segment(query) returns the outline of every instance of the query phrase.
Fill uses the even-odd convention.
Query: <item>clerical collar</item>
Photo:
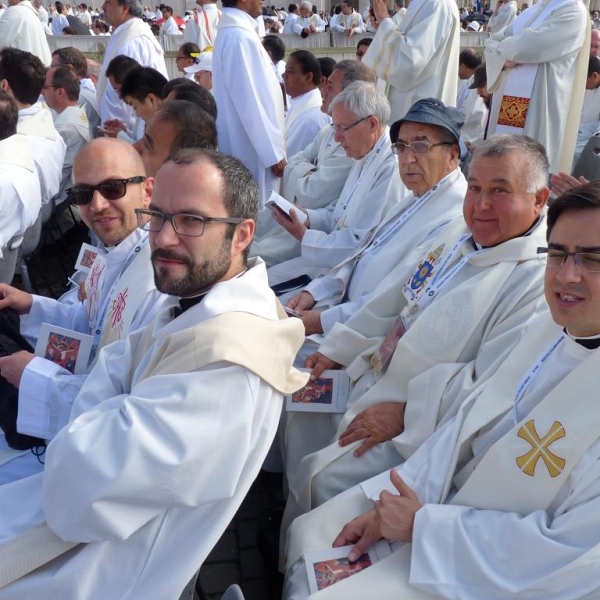
[[[173,309],[174,318],[176,318],[185,312],[189,309],[198,304],[203,300],[206,295],[210,290],[208,290],[194,297],[179,298],[179,306],[174,306]],[[248,269],[246,268],[234,277],[232,279],[238,278],[242,276]]]
[[[540,223],[542,219],[542,216],[540,215],[531,227],[526,231],[522,234],[518,235],[510,239],[515,239],[521,237],[526,237],[530,235],[537,227]],[[473,242],[478,251],[487,248],[478,243],[477,243],[474,239]]]
[[[562,329],[566,335],[578,344],[584,347],[589,350],[593,350],[600,347],[600,334],[593,336],[578,338],[575,337],[568,332],[566,328]]]
[[[173,307],[174,319],[178,317],[189,309],[198,304],[203,300],[207,292],[205,292],[197,296],[186,298],[180,298],[178,302],[179,302],[179,306]]]

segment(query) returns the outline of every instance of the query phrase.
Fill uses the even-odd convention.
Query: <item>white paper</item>
[[[303,223],[306,221],[307,217],[306,213],[300,209],[280,195],[274,191],[271,191],[271,196],[266,200],[265,206],[271,208],[275,206],[279,207],[286,215],[290,216],[290,209],[294,209],[301,223]]]
[[[87,243],[83,243],[76,261],[75,266],[76,271],[87,273],[91,270],[92,265],[98,253],[98,248]]]
[[[385,540],[381,540],[368,548],[366,552],[354,563],[350,563],[347,557],[353,546],[351,545],[312,552],[305,554],[305,560],[311,595],[355,574],[367,568],[391,554],[390,544]]]
[[[346,412],[346,406],[349,394],[350,380],[345,370],[327,370],[322,373],[320,378],[313,382],[309,382],[305,387],[286,397],[286,411],[334,413],[342,413]],[[305,372],[310,372],[310,369],[299,369]]]
[[[81,374],[87,372],[93,337],[88,335],[42,322],[35,350],[35,355],[50,360],[74,374]]]

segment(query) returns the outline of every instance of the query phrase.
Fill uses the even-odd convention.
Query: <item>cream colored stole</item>
[[[292,367],[294,357],[304,340],[304,329],[299,319],[288,318],[277,300],[278,321],[276,321],[241,312],[224,313],[190,328],[170,335],[152,354],[152,358],[139,380],[163,374],[175,374],[188,371],[190,339],[194,338],[195,345],[194,368],[199,369],[214,362],[225,361],[241,365],[253,372],[282,394],[289,394],[303,387],[308,379],[308,374],[299,372]],[[0,588],[24,576],[78,545],[78,543],[62,541],[45,523],[26,531],[0,546]],[[152,345],[153,327],[149,326],[141,339],[133,358],[133,364],[139,363],[142,357]]]
[[[546,510],[552,503],[556,495],[583,454],[598,439],[600,428],[600,413],[597,409],[597,389],[598,353],[594,352],[566,377],[517,425],[490,448],[468,478],[451,503],[483,509],[510,511],[526,515],[536,510]],[[476,403],[473,412],[481,408]],[[509,398],[514,399],[514,389]]]

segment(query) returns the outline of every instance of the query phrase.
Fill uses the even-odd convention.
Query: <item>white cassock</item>
[[[364,64],[372,68],[378,76],[389,84],[388,98],[391,105],[390,123],[402,118],[416,101],[426,98],[435,98],[443,101],[446,105],[454,106],[456,101],[460,37],[460,25],[456,0],[412,0],[399,28],[391,18],[381,21],[371,45],[363,58]]]
[[[0,248],[4,248],[13,236],[24,233],[26,229],[35,223],[41,208],[41,192],[30,143],[26,136],[21,134],[17,134],[0,141]]]
[[[38,13],[29,0],[22,0],[20,3],[10,6],[4,11],[0,20],[0,47],[14,47],[31,53],[38,57],[46,67],[51,64],[51,54],[43,27],[40,21]]]
[[[108,119],[118,119],[127,125],[132,115],[125,103],[121,101],[116,92],[108,82],[105,72],[110,61],[118,55],[126,55],[137,61],[141,66],[152,67],[168,78],[163,49],[147,24],[140,19],[135,17],[129,19],[114,30],[108,42],[97,86],[97,95],[100,117],[103,123]]]
[[[332,127],[328,125],[321,129],[312,142],[301,151],[290,158],[285,168],[283,179],[283,196],[289,201],[300,206],[311,209],[323,208],[339,198],[354,161],[347,156],[340,143],[335,141],[335,133]],[[274,220],[269,209],[262,209],[257,224],[257,231],[250,252],[251,256],[260,256],[268,267],[300,255],[300,243]]]
[[[437,234],[450,221],[462,215],[462,206],[467,184],[461,172],[457,169],[437,183],[431,191],[419,198],[410,194],[391,208],[365,244],[360,247],[348,258],[331,269],[327,275],[314,280],[305,288],[317,302],[317,306],[321,311],[321,323],[325,334],[329,333],[337,322],[345,323],[365,303],[382,280],[402,262],[406,263],[408,268],[412,267],[419,255],[413,256],[419,246],[432,236]]]
[[[270,59],[263,47],[257,34],[257,21],[239,9],[229,8],[224,10],[219,25],[219,32],[213,51],[213,91],[218,108],[217,127],[220,151],[233,155],[242,161],[257,180],[261,195],[261,205],[265,202],[272,189],[279,190],[279,178],[271,173],[270,167],[277,164],[285,157],[283,96]]]
[[[283,25],[282,34],[293,34],[300,35],[302,31],[302,26],[300,20],[299,15],[294,13],[290,13],[286,18]]]
[[[511,0],[504,3],[490,18],[488,22],[487,31],[491,34],[497,33],[506,27],[512,24],[517,15],[517,3],[515,0]]]
[[[48,205],[54,196],[59,192],[62,173],[62,168],[66,153],[66,144],[55,128],[50,110],[37,101],[31,107],[20,109],[17,127],[17,131],[27,136],[31,145],[34,160],[39,178],[41,191],[41,200],[43,205]]]
[[[303,337],[301,324],[285,317],[279,321],[276,301],[268,286],[263,265],[254,262],[242,276],[215,285],[200,302],[173,320],[172,308],[161,312],[150,326],[102,350],[95,366],[74,403],[71,422],[47,446],[45,472],[0,487],[0,540],[4,542],[44,521],[60,539],[82,544],[0,590],[2,600],[40,597],[91,600],[147,598],[162,599],[178,597],[231,520],[257,474],[277,429],[284,394],[301,387],[307,378],[291,369],[292,359]],[[270,335],[258,357],[251,356],[257,338],[246,339],[247,332]],[[263,355],[274,364],[260,365]]]
[[[303,150],[309,143],[313,141],[321,129],[326,125],[331,124],[331,118],[325,113],[321,112],[322,98],[319,88],[317,88],[291,99],[288,111],[285,118],[285,143],[287,153],[292,156]]]
[[[600,441],[598,437],[597,384],[600,350],[588,350],[561,332],[560,328],[545,314],[530,329],[486,385],[466,401],[454,418],[432,436],[398,471],[408,485],[415,490],[423,506],[415,515],[412,544],[403,544],[389,557],[362,572],[312,596],[303,589],[303,564],[297,560],[305,551],[327,548],[346,522],[371,507],[382,488],[390,489],[389,473],[383,473],[299,519],[292,527],[288,555],[292,566],[285,599],[368,598],[419,600],[433,598],[480,600],[541,599],[551,598],[593,600],[599,596],[600,530]],[[521,394],[517,392],[527,376],[551,348],[555,347]]]
[[[515,238],[494,247],[476,250],[471,237],[457,245],[469,228],[458,220],[428,247],[415,267],[408,273],[391,273],[377,295],[345,325],[337,325],[319,349],[323,354],[344,365],[354,385],[343,418],[326,416],[337,430],[326,448],[303,459],[296,473],[290,474],[290,495],[302,510],[308,510],[365,479],[408,458],[438,426],[456,414],[462,400],[489,379],[519,339],[532,316],[547,308],[543,296],[544,270],[537,257],[537,249],[545,240],[545,221],[541,219],[529,235]],[[392,440],[378,445],[358,459],[352,454],[361,441],[342,448],[336,440],[355,416],[370,406],[389,401],[406,403],[404,432]],[[390,349],[392,353],[387,370],[378,366],[377,360],[385,342],[381,338],[390,330],[403,309],[414,306],[425,306],[409,313],[409,328]],[[442,281],[447,278],[432,301],[427,300],[437,281],[436,268]]]
[[[338,15],[335,23],[330,25],[330,30],[343,34],[347,29],[351,30],[351,35],[359,34],[365,32],[365,27],[362,16],[358,12],[354,11],[349,15],[341,13]]]
[[[54,119],[54,125],[66,144],[66,153],[62,168],[61,183],[59,192],[60,196],[57,200],[57,204],[66,199],[66,195],[65,190],[72,186],[72,168],[75,157],[81,148],[91,140],[91,134],[90,125],[85,110],[76,104],[75,106],[66,107],[62,112],[57,114]]]
[[[34,348],[43,322],[93,336],[92,357],[109,342],[125,338],[129,333],[146,326],[169,298],[155,289],[147,234],[137,229],[117,246],[108,248],[101,244],[97,248],[100,255],[106,258],[106,268],[98,287],[99,309],[91,316],[89,298],[82,302],[72,298],[78,292],[72,291],[58,301],[50,298],[34,295],[30,312],[20,317],[22,335]],[[87,375],[75,375],[51,361],[36,356],[27,366],[23,373],[19,388],[17,430],[22,433],[49,440],[55,437],[59,430],[68,423],[73,402]],[[3,435],[0,439],[0,485],[41,470],[42,466],[31,452],[10,451]],[[110,310],[118,306],[118,311]]]
[[[387,126],[368,154],[354,162],[338,201],[320,209],[309,209],[310,228],[305,232],[301,244],[301,256],[273,266],[268,271],[270,284],[275,285],[305,274],[313,278],[339,263],[350,255],[371,233],[380,222],[390,208],[400,201],[406,192],[399,176],[396,156],[392,153],[389,138],[389,129]]]
[[[589,16],[582,0],[544,0],[521,14],[511,25],[495,35],[486,42],[485,54],[488,90],[493,93],[488,133],[525,133],[545,146],[549,159],[551,172],[570,171],[583,99],[589,54],[589,45],[584,44],[584,40],[589,38]],[[519,63],[516,67],[502,70],[507,60]]]
[[[213,47],[217,32],[218,23],[221,17],[221,12],[214,3],[205,3],[200,11],[196,12],[188,19],[184,33],[183,42],[191,42],[197,44],[201,51],[209,47]]]

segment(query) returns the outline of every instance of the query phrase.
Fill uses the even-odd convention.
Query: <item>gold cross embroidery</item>
[[[550,429],[542,439],[538,434],[533,420],[528,420],[518,431],[517,435],[532,446],[531,450],[516,459],[517,464],[522,471],[527,475],[534,476],[535,470],[539,459],[542,459],[548,470],[551,477],[557,477],[562,471],[566,463],[565,459],[558,456],[551,452],[548,447],[557,440],[565,437],[566,433],[562,424],[557,421],[554,422]]]

